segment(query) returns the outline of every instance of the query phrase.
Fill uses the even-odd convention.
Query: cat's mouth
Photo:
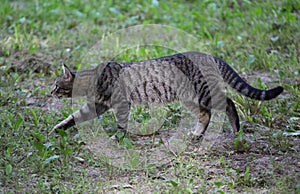
[[[68,89],[64,89],[55,85],[55,86],[51,92],[51,94],[53,97],[57,97],[60,98],[65,97],[69,98],[72,97],[72,90]]]
[[[64,96],[60,93],[59,92],[59,87],[57,86],[55,86],[51,92],[51,94],[53,97],[57,97],[60,98]]]

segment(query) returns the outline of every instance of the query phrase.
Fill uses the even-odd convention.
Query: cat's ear
[[[71,70],[67,65],[63,64],[62,66],[65,79],[66,78],[71,78],[75,76],[73,72]]]

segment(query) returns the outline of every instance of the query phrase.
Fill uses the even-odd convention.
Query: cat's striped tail
[[[250,85],[239,76],[226,62],[216,57],[215,58],[216,63],[217,61],[218,67],[225,82],[235,89],[240,93],[252,99],[261,100],[268,100],[272,99],[276,97],[283,92],[283,87],[279,86],[271,89],[269,90],[263,90],[255,88]]]

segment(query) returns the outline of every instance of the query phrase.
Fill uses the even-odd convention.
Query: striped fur
[[[64,65],[64,73],[55,80],[55,87],[51,93],[56,96],[61,97],[66,97],[87,96],[87,104],[67,118],[55,126],[54,129],[62,128],[66,129],[77,124],[94,118],[104,113],[109,109],[114,109],[118,125],[118,130],[126,132],[130,108],[133,103],[143,104],[154,103],[165,103],[177,100],[181,101],[187,108],[199,118],[198,128],[192,133],[195,135],[203,135],[209,123],[211,115],[211,109],[225,110],[234,132],[239,131],[239,118],[233,101],[226,96],[223,90],[223,83],[225,82],[240,93],[250,98],[260,100],[269,100],[279,95],[284,90],[281,86],[268,90],[262,90],[254,88],[244,81],[227,63],[220,59],[203,53],[195,52],[189,52],[145,61],[120,63],[116,62],[108,62],[100,65],[94,69],[84,70],[78,72],[74,72]]]

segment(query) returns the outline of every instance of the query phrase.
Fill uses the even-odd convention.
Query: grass
[[[38,0],[18,1],[3,0],[0,9],[0,153],[0,193],[104,193],[110,192],[197,193],[232,193],[246,192],[295,193],[300,192],[299,171],[300,157],[299,136],[286,136],[283,132],[296,132],[300,130],[300,93],[299,89],[300,59],[300,3],[296,1],[259,1],[253,2],[245,0],[237,1],[172,1],[168,2],[156,1],[104,1],[100,3],[96,0],[82,1],[42,1]],[[261,102],[248,99],[229,89],[227,93],[235,101],[244,128],[237,140],[220,142],[210,150],[205,152],[192,151],[174,152],[162,163],[148,160],[142,161],[138,153],[143,153],[157,144],[163,144],[161,136],[141,137],[149,146],[139,145],[140,141],[134,137],[118,149],[118,153],[125,149],[133,151],[136,155],[126,162],[125,166],[130,166],[129,170],[116,165],[100,151],[105,150],[102,146],[95,150],[86,149],[85,143],[89,145],[102,129],[99,121],[78,126],[79,133],[75,130],[61,131],[57,134],[48,136],[48,132],[59,120],[68,116],[73,110],[71,101],[65,99],[58,102],[53,100],[50,95],[51,86],[56,76],[61,73],[60,62],[63,61],[75,70],[91,66],[83,62],[90,48],[109,34],[128,27],[149,24],[158,24],[170,26],[183,31],[199,40],[199,45],[190,45],[197,50],[207,52],[224,59],[255,87],[264,88],[281,85],[285,88],[284,93],[276,99],[269,102]],[[144,46],[129,48],[124,45],[110,45],[126,48],[114,58],[119,61],[134,61],[152,58],[175,53],[171,48],[157,46]],[[178,127],[177,121],[185,113],[177,103],[165,106],[164,131]],[[147,123],[150,113],[143,107],[132,110],[136,120]],[[109,113],[103,116],[101,123],[106,127],[115,125],[113,115]]]

